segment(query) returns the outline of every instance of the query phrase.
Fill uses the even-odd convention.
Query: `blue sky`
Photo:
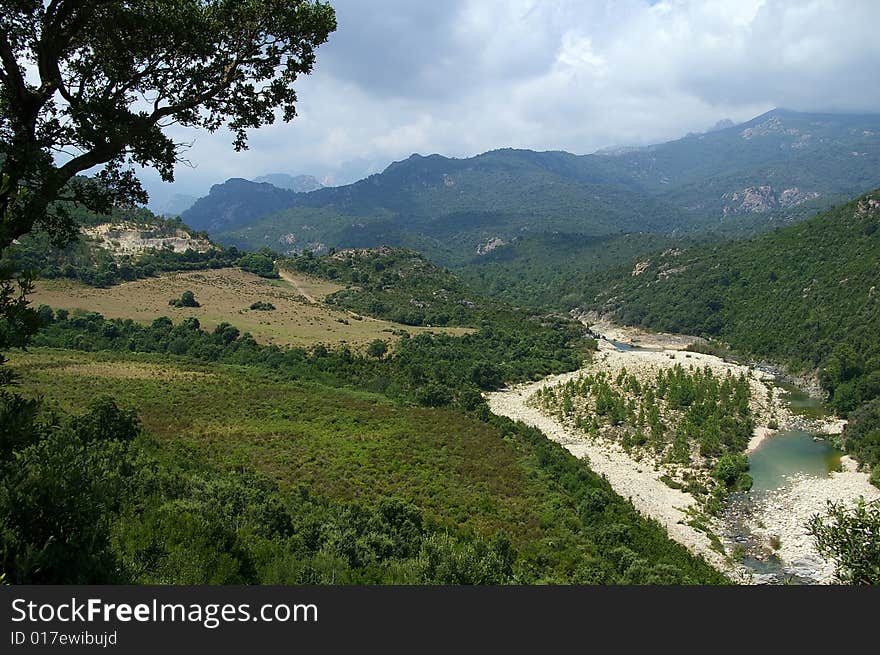
[[[880,40],[875,36],[880,16],[879,0],[682,0],[655,2],[644,0],[585,1],[581,0],[332,0],[340,27],[320,50],[314,74],[298,81],[299,115],[292,123],[280,123],[251,133],[249,152],[234,153],[228,133],[175,133],[181,141],[194,142],[187,155],[193,167],[179,166],[173,190],[148,171],[141,176],[157,202],[171,192],[204,195],[211,185],[232,177],[252,178],[268,172],[308,173],[331,185],[354,181],[414,152],[464,156],[506,146],[587,153],[606,146],[658,142],[705,129],[724,117],[740,122],[776,106],[805,110],[880,112]]]

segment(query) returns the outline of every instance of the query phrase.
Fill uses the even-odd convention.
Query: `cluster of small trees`
[[[753,432],[753,421],[749,405],[750,387],[745,375],[717,377],[709,368],[686,368],[678,364],[671,368],[658,370],[653,379],[641,380],[624,368],[614,378],[605,371],[580,376],[556,387],[546,387],[539,392],[538,399],[542,406],[587,433],[596,434],[604,426],[611,426],[611,431],[626,449],[648,448],[666,463],[692,465],[694,451],[698,452],[704,467],[710,468],[712,477],[724,486],[721,491],[749,489],[751,485],[746,458],[741,454]],[[695,483],[688,489],[700,497],[708,492],[704,485]],[[708,498],[712,509],[719,509],[717,497]]]
[[[664,454],[669,461],[686,464],[691,461],[691,444],[698,446],[700,457],[715,459],[727,452],[738,453],[746,446],[753,430],[753,422],[749,405],[750,387],[746,376],[735,377],[729,374],[719,379],[710,369],[686,369],[678,364],[668,369],[660,369],[652,380],[641,381],[623,368],[613,380],[605,371],[580,376],[555,388],[547,387],[540,392],[540,401],[546,409],[559,412],[562,417],[573,421],[577,427],[593,433],[604,425],[620,427],[624,447],[641,446],[651,447],[657,454]]]

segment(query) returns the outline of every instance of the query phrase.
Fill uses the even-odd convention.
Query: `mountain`
[[[197,229],[206,229],[223,242],[249,248],[267,246],[283,252],[334,247],[406,246],[421,251],[442,264],[465,260],[494,240],[507,240],[529,231],[547,232],[560,231],[597,235],[636,230],[643,226],[662,232],[681,222],[683,213],[644,194],[619,176],[605,173],[595,161],[560,152],[539,153],[508,148],[465,159],[415,155],[353,185],[323,189],[302,195],[236,179],[213,187],[208,197],[200,199],[185,215],[186,222]]]
[[[165,217],[172,217],[180,215],[191,207],[198,199],[196,196],[175,193],[160,201],[155,203],[151,202],[149,206],[157,215]]]
[[[687,137],[660,145],[603,156],[608,169],[637,182],[639,186],[693,215],[701,215],[719,222],[727,217],[760,214],[793,208],[803,203],[831,197],[832,202],[850,198],[880,185],[880,115],[812,114],[776,109],[742,124]]]
[[[319,182],[316,178],[310,175],[300,175],[294,176],[283,173],[272,173],[255,178],[253,181],[257,183],[267,183],[282,189],[286,189],[296,192],[308,192],[323,188],[324,185]]]
[[[527,234],[566,233],[595,236],[642,231],[666,234],[720,229],[740,234],[777,226],[809,215],[852,196],[880,186],[880,115],[808,114],[775,109],[748,122],[650,147],[613,149],[581,157],[570,153],[501,149],[464,159],[414,155],[354,184],[301,193],[235,178],[215,187],[182,216],[193,228],[208,230],[224,243],[250,248],[268,247],[284,252],[397,244],[415,249],[446,265],[460,264],[494,244]]]

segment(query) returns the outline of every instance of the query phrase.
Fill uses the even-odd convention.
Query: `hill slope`
[[[204,233],[194,231],[178,219],[167,219],[157,216],[145,208],[118,208],[109,216],[97,215],[81,209],[73,210],[81,230],[75,239],[61,248],[55,246],[44,232],[34,232],[22,238],[3,255],[20,269],[36,272],[44,279],[65,278],[77,280],[91,286],[103,287],[118,283],[152,276],[165,271],[184,271],[213,269],[231,265],[239,259],[239,253],[214,244]]]
[[[831,395],[831,402],[838,411],[847,412],[880,393],[880,267],[880,192],[875,191],[813,218],[752,239],[685,250],[672,250],[644,260],[633,270],[620,270],[608,283],[592,305],[626,323],[667,331],[681,332],[717,338],[744,352],[785,362],[803,370],[822,369],[822,384]]]

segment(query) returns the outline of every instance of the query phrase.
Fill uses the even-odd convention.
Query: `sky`
[[[234,153],[229,133],[176,131],[173,137],[193,144],[185,155],[192,165],[177,167],[175,185],[162,184],[154,172],[142,171],[142,179],[156,206],[171,193],[204,196],[212,185],[233,177],[251,178],[268,173],[311,174],[327,185],[351,183],[413,153],[466,157],[504,146],[585,154],[608,146],[654,144],[706,129],[726,117],[740,123],[775,107],[807,111],[880,113],[880,37],[880,0],[438,0],[330,0],[337,13],[338,29],[318,51],[313,73],[297,81],[298,115],[291,123],[280,122],[251,132],[248,152]]]

